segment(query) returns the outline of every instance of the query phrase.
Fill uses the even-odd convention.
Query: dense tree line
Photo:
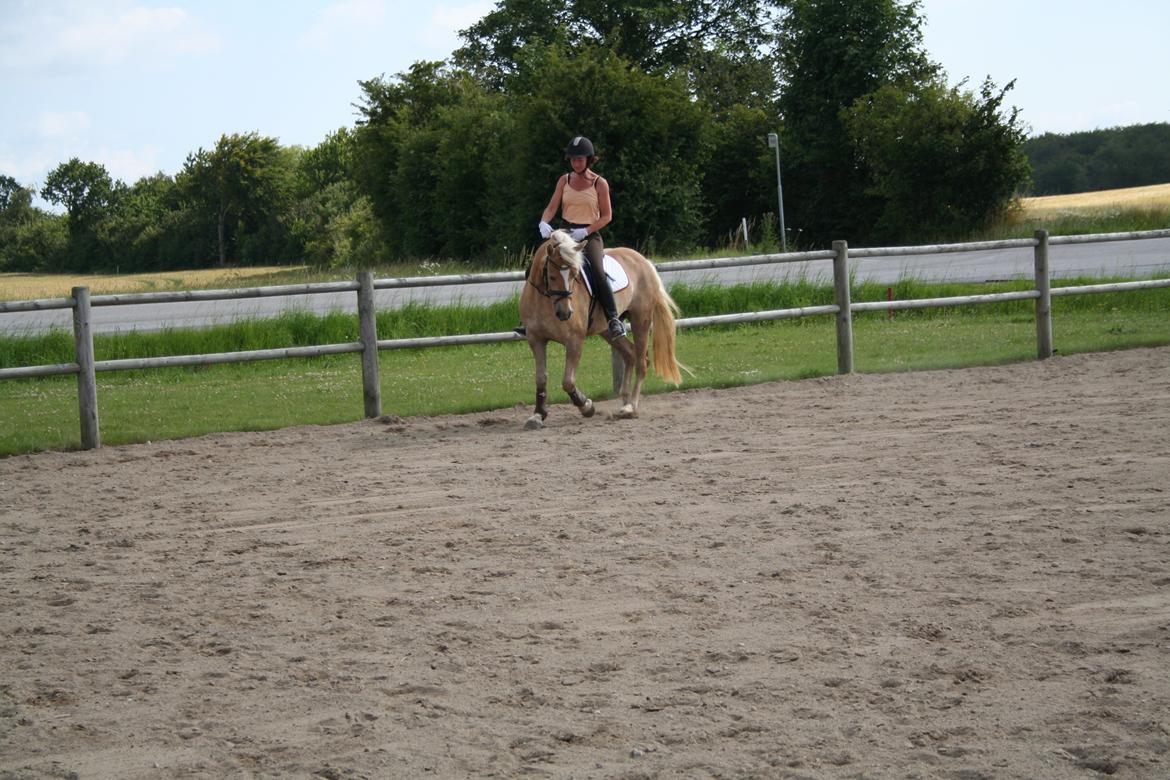
[[[611,183],[616,218],[606,240],[656,253],[723,245],[744,216],[774,230],[776,210],[775,162],[765,137],[777,131],[783,158],[787,224],[798,246],[814,247],[841,236],[859,244],[958,237],[999,215],[1028,176],[1018,114],[1005,106],[1007,86],[951,87],[922,47],[920,3],[894,0],[556,0],[499,0],[494,10],[462,34],[464,45],[445,62],[417,62],[405,73],[360,81],[359,120],[311,149],[289,148],[256,133],[223,135],[213,147],[192,153],[174,178],[161,173],[130,185],[114,180],[99,164],[70,159],[49,174],[39,194],[66,211],[60,217],[32,207],[33,191],[6,177],[0,180],[0,270],[157,269],[215,264],[305,262],[321,265],[368,265],[403,258],[497,259],[519,255],[536,241],[535,222],[565,164],[561,153],[570,136],[586,133],[600,150],[598,169]]]
[[[1029,139],[1023,149],[1034,169],[1031,192],[1036,195],[1063,194],[1158,184],[1170,182],[1170,123],[1156,123],[1065,134],[1048,133]]]

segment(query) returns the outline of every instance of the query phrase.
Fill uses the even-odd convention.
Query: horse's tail
[[[676,341],[676,328],[675,319],[681,312],[677,304],[667,291],[656,271],[654,272],[657,289],[654,293],[652,330],[653,344],[653,366],[655,373],[663,379],[677,385],[682,381],[680,369],[693,376],[693,372],[684,365],[678,362],[675,355]]]

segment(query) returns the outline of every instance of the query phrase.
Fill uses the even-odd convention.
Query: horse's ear
[[[575,244],[575,251],[582,252],[586,246],[589,241],[585,240]]]

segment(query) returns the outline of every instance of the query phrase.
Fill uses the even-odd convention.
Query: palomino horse
[[[594,415],[594,404],[576,386],[575,373],[582,354],[584,340],[588,335],[601,334],[620,354],[626,364],[621,389],[622,405],[616,416],[620,418],[636,418],[648,362],[649,338],[653,332],[653,368],[660,377],[677,385],[681,381],[680,368],[686,370],[675,358],[675,318],[679,309],[664,287],[654,266],[637,251],[627,248],[606,249],[606,253],[619,262],[629,279],[629,285],[615,292],[617,311],[628,312],[634,339],[609,337],[606,319],[598,307],[595,313],[584,278],[582,244],[575,243],[566,231],[557,230],[536,251],[519,303],[520,314],[535,361],[536,408],[525,427],[540,428],[548,414],[547,383],[547,342],[556,341],[565,347],[566,355],[562,387],[585,418]]]

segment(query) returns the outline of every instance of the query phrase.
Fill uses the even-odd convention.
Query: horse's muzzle
[[[559,321],[568,321],[572,316],[572,308],[565,308],[558,306],[554,310]]]

